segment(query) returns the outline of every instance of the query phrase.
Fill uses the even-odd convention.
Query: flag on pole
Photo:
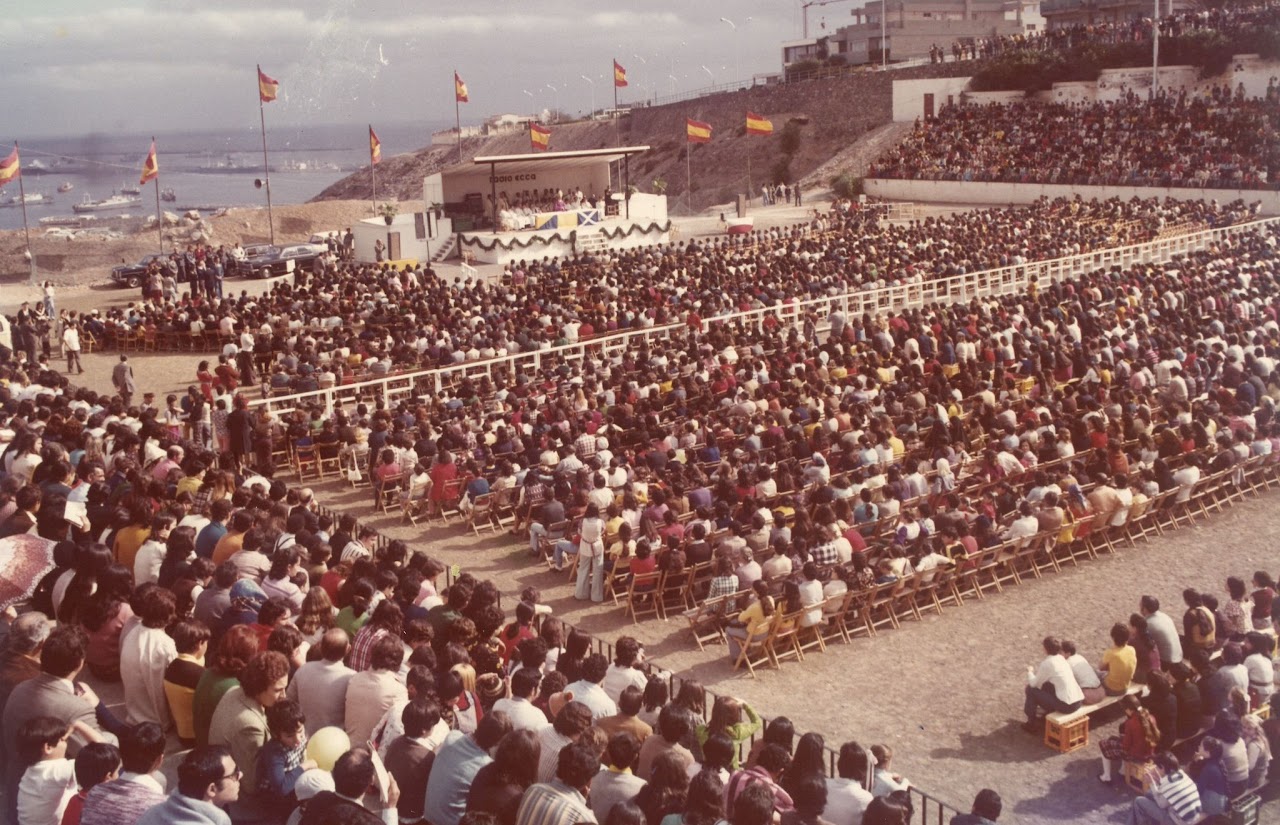
[[[767,135],[773,133],[773,126],[770,120],[758,114],[748,111],[746,117],[746,130],[748,134]]]
[[[376,164],[380,162],[382,157],[380,141],[370,124],[369,129],[369,140],[370,146],[371,164]]]
[[[13,150],[3,161],[0,161],[0,185],[6,184],[11,182],[20,176],[20,164],[18,147],[15,142]]]
[[[619,88],[628,86],[627,76],[625,68],[618,63],[615,58],[613,62],[614,76],[614,85]]]
[[[531,146],[534,151],[540,150],[544,151],[549,148],[549,142],[551,134],[551,130],[537,123],[530,123],[530,130]]]
[[[279,82],[263,73],[259,66],[258,71],[258,76],[260,99],[261,102],[271,102],[277,99],[279,87]]]
[[[144,162],[141,175],[139,185],[144,185],[158,177],[158,162],[155,141],[153,140],[148,154]]]
[[[457,102],[469,102],[468,87],[455,70],[454,76],[455,88],[455,98]]]
[[[712,134],[712,126],[707,123],[691,119],[687,119],[687,142],[692,143],[703,143],[710,142]]]

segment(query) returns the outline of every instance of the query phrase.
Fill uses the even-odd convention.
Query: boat
[[[120,194],[125,195],[140,195],[141,190],[138,186],[132,185],[122,185],[119,191]]]
[[[64,182],[57,187],[57,192],[62,193],[71,191],[74,187],[71,182],[67,181],[68,182]]]
[[[96,221],[98,217],[91,215],[82,215],[78,216],[50,216],[39,218],[39,225],[50,227],[80,227],[90,223]]]
[[[102,200],[94,201],[87,192],[82,202],[71,206],[74,212],[81,213],[112,210],[125,208],[141,204],[141,198],[120,194],[116,194]]]
[[[176,201],[176,194],[172,188],[164,188],[160,194],[160,200],[167,202],[172,202]]]
[[[36,205],[45,205],[52,204],[53,200],[53,196],[42,193],[27,193],[24,195],[11,197],[4,201],[0,202],[0,206],[6,206],[13,207],[25,205],[29,206]]]

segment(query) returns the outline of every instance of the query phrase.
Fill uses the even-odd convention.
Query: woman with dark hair
[[[909,792],[900,790],[891,792],[888,796],[874,798],[863,814],[862,825],[908,825],[913,820],[914,808],[910,798]]]
[[[1178,737],[1177,732],[1178,710],[1177,700],[1172,691],[1172,678],[1164,672],[1156,671],[1150,674],[1147,681],[1148,693],[1142,700],[1142,704],[1151,714],[1160,733],[1159,750],[1164,751],[1171,749]]]
[[[1160,655],[1158,646],[1148,627],[1147,619],[1139,613],[1132,613],[1129,618],[1129,643],[1134,650],[1136,659],[1136,667],[1133,679],[1137,681],[1144,681],[1149,673],[1161,670],[1163,664]]]
[[[222,697],[233,687],[239,685],[239,679],[244,667],[258,652],[258,637],[248,625],[238,625],[231,628],[220,638],[216,649],[196,687],[192,705],[193,725],[197,746],[207,745],[209,728],[214,711]]]
[[[644,811],[633,801],[622,801],[613,805],[605,819],[604,825],[645,825],[646,820]]]
[[[178,578],[181,566],[195,557],[195,550],[196,532],[194,527],[173,527],[166,540],[165,555],[161,561],[157,574],[157,583],[162,587],[171,588]]]
[[[272,556],[270,569],[263,579],[262,588],[269,598],[277,598],[287,603],[295,616],[300,613],[307,589],[307,576],[301,573],[301,556],[299,550],[295,545],[276,550]]]
[[[1225,621],[1220,629],[1220,638],[1226,641],[1239,641],[1253,628],[1252,617],[1254,605],[1243,579],[1233,576],[1226,579],[1226,589],[1230,598],[1223,606],[1222,613]]]
[[[701,770],[688,783],[683,813],[671,813],[661,820],[661,825],[716,825],[724,820],[725,782],[715,770]]]
[[[526,639],[535,638],[537,634],[533,628],[533,623],[536,613],[536,607],[524,601],[517,602],[515,620],[503,627],[498,636],[498,640],[502,646],[502,657],[504,665],[510,662],[511,657],[519,644]]]
[[[92,543],[80,549],[72,575],[65,587],[60,592],[58,585],[61,581],[54,584],[53,595],[54,608],[60,624],[79,624],[89,598],[99,588],[99,581],[115,561],[111,549],[100,543]]]
[[[762,721],[758,714],[744,701],[736,698],[716,695],[708,722],[697,725],[696,732],[698,740],[704,747],[711,737],[718,734],[727,736],[733,744],[732,756],[729,767],[734,771],[738,770],[741,745],[749,741],[761,729]]]
[[[535,732],[528,730],[512,730],[501,739],[495,748],[493,761],[481,768],[472,781],[466,804],[466,811],[492,814],[500,825],[515,825],[517,812],[526,789],[536,782],[541,750],[540,740]]]
[[[634,800],[644,813],[647,825],[657,825],[670,815],[678,815],[684,810],[689,782],[685,767],[687,756],[674,751],[664,751],[654,761],[652,771],[647,783],[635,796]]]
[[[564,651],[558,658],[556,665],[556,670],[564,674],[569,683],[576,681],[581,678],[581,667],[591,648],[591,637],[575,628],[570,631]]]
[[[1255,571],[1252,580],[1255,590],[1252,595],[1253,609],[1251,615],[1254,630],[1269,630],[1271,625],[1272,603],[1276,596],[1275,584],[1270,575],[1264,571]]]
[[[650,674],[643,692],[642,706],[637,718],[656,729],[660,712],[669,700],[669,689],[667,680],[655,674]]]
[[[794,799],[798,788],[802,780],[811,776],[825,778],[825,741],[821,734],[814,732],[808,732],[800,737],[792,760],[780,779],[779,784]]]
[[[97,578],[95,591],[86,597],[80,611],[80,622],[89,635],[86,651],[86,663],[94,677],[109,682],[118,682],[120,678],[120,637],[125,624],[135,616],[128,600],[133,590],[133,572],[122,564],[111,564]]]
[[[353,581],[349,579],[350,587],[344,586],[343,590],[349,594],[349,603],[337,612],[334,623],[348,633],[353,638],[369,619],[370,613],[370,607],[376,591],[372,579],[362,578]]]
[[[1223,711],[1217,715],[1216,720],[1206,736],[1220,742],[1222,747],[1221,763],[1228,787],[1229,798],[1235,798],[1248,788],[1249,770],[1248,750],[1243,735],[1243,730],[1240,718],[1230,711]]]
[[[125,632],[120,641],[120,667],[125,703],[131,723],[153,722],[167,728],[171,720],[164,684],[164,671],[178,655],[173,638],[165,631],[176,615],[176,597],[172,592],[154,584],[142,584],[135,590],[130,602],[134,612],[141,621]]]
[[[760,754],[766,745],[775,744],[783,748],[789,756],[794,750],[795,730],[794,726],[790,719],[784,716],[778,716],[769,721],[764,730],[763,736],[754,743],[749,753],[746,765],[750,767],[755,766]]]

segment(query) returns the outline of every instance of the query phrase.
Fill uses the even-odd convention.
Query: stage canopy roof
[[[651,148],[646,145],[557,152],[544,152],[512,155],[480,156],[474,158],[474,164],[500,167],[503,174],[544,171],[548,172],[587,167],[597,164],[625,160],[631,155],[647,151]]]

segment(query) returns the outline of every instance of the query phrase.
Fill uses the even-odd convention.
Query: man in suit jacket
[[[298,702],[307,720],[308,728],[313,731],[330,726],[344,728],[346,695],[348,684],[356,672],[343,664],[350,647],[348,634],[340,628],[327,629],[319,644],[321,659],[305,663],[297,671],[287,689],[287,696]]]
[[[84,665],[87,635],[79,626],[60,626],[52,631],[41,649],[41,673],[14,687],[5,706],[2,721],[4,751],[9,754],[17,753],[17,731],[25,722],[36,717],[47,716],[62,720],[69,726],[79,722],[68,743],[68,756],[73,759],[81,747],[91,741],[108,741],[115,745],[116,737],[101,728],[94,713],[99,701],[91,689],[74,681]],[[7,805],[11,815],[10,821],[16,821],[16,789],[21,776],[22,765],[19,760],[9,759],[5,775]]]
[[[113,368],[112,383],[121,397],[126,408],[130,405],[131,399],[136,390],[132,367],[128,362],[128,356],[121,353],[119,363]]]

